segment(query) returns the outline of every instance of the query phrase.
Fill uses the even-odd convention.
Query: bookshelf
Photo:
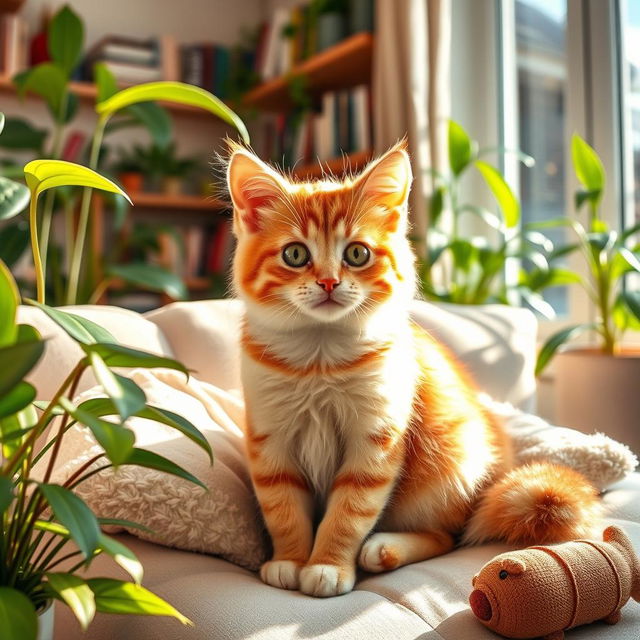
[[[223,212],[229,208],[228,203],[220,199],[211,197],[207,198],[198,196],[188,195],[172,195],[160,193],[142,192],[131,194],[133,204],[136,209],[145,210],[161,209],[172,210],[181,210],[211,212]]]
[[[331,159],[325,162],[317,162],[292,168],[292,173],[295,178],[308,180],[320,178],[325,174],[331,174],[339,176],[349,172],[356,172],[360,170],[372,159],[373,155],[372,150],[364,150]]]

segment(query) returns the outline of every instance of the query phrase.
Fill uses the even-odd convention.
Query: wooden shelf
[[[208,198],[199,196],[187,195],[176,195],[160,193],[151,193],[142,192],[130,194],[134,207],[141,209],[189,210],[192,211],[204,211],[219,212],[229,209],[229,204],[222,200],[212,197]]]
[[[212,288],[212,283],[210,279],[205,277],[191,277],[185,279],[185,286],[191,291],[205,291]],[[153,292],[152,290],[127,283],[119,279],[113,279],[113,281],[109,283],[108,290],[111,291],[122,291],[126,290],[137,291],[146,291]]]
[[[325,162],[319,162],[294,168],[291,172],[294,177],[298,179],[313,179],[322,177],[325,174],[334,175],[339,178],[348,173],[354,173],[359,171],[370,161],[373,156],[373,150],[367,150],[353,153],[332,159]]]
[[[293,105],[290,95],[288,81],[290,77],[303,76],[307,77],[309,90],[313,97],[330,90],[338,90],[368,83],[371,77],[371,65],[373,46],[373,36],[368,33],[359,33],[293,67],[288,74],[264,83],[253,89],[244,96],[243,105],[269,111],[285,111]]]
[[[213,120],[219,121],[209,112],[200,108],[188,105],[162,101],[158,103],[168,110],[176,114],[194,115],[201,117],[209,117]],[[97,96],[97,88],[95,84],[83,82],[70,82],[70,88],[71,92],[77,95],[81,101],[95,103]],[[12,82],[10,77],[0,75],[0,92],[17,94],[16,88]],[[26,94],[27,99],[36,99],[41,100],[43,99],[39,96],[30,92]],[[122,85],[121,88],[126,88]]]

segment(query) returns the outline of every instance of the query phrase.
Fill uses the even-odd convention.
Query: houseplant
[[[572,142],[572,159],[575,172],[582,187],[575,195],[576,211],[586,219],[564,218],[537,224],[538,229],[567,226],[576,240],[556,250],[558,255],[567,255],[578,251],[583,261],[586,277],[575,272],[575,282],[584,289],[595,310],[595,320],[565,328],[550,337],[539,352],[536,372],[540,374],[555,355],[555,385],[557,418],[560,423],[585,430],[603,430],[640,451],[640,396],[637,392],[637,382],[640,377],[640,349],[625,346],[622,339],[629,330],[640,330],[640,292],[626,276],[640,271],[640,244],[632,239],[640,232],[640,224],[620,233],[610,228],[601,215],[601,204],[606,178],[602,163],[596,152],[580,136],[574,135]],[[587,331],[596,337],[596,344],[555,353],[566,343]]]
[[[50,600],[57,599],[69,606],[85,629],[97,612],[171,616],[188,625],[189,621],[170,605],[140,585],[144,571],[132,551],[100,531],[100,525],[113,522],[98,519],[72,489],[99,471],[88,468],[99,460],[105,461],[101,468],[135,465],[161,470],[201,485],[197,478],[164,457],[135,447],[135,436],[125,423],[130,416],[148,417],[176,429],[197,443],[212,460],[212,452],[204,436],[190,423],[175,414],[147,404],[145,394],[136,383],[114,372],[111,367],[166,367],[188,373],[177,361],[120,346],[105,329],[83,318],[43,304],[44,278],[38,261],[37,234],[32,225],[31,239],[36,264],[39,302],[26,301],[37,306],[81,346],[84,354],[49,402],[35,403],[36,389],[25,379],[42,355],[46,342],[33,326],[16,324],[16,311],[21,297],[7,266],[0,261],[0,625],[3,640],[46,640],[45,632],[52,633]],[[31,225],[35,223],[38,196],[49,188],[65,185],[81,185],[122,193],[118,186],[85,167],[55,160],[36,160],[24,167],[31,198]],[[86,426],[103,451],[61,484],[50,480],[67,430],[76,423]],[[109,555],[132,576],[133,582],[102,578],[83,579],[76,573],[103,552]],[[73,399],[81,374],[90,368],[107,396],[75,405]],[[104,416],[115,416],[115,422],[105,421]]]

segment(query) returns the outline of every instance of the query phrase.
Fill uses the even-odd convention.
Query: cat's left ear
[[[412,181],[412,172],[409,157],[403,144],[395,146],[368,167],[356,181],[356,185],[361,191],[364,197],[381,205],[390,210],[406,205]]]

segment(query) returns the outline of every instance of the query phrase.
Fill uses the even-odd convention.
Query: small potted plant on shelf
[[[117,152],[118,156],[112,167],[112,171],[117,177],[124,190],[128,193],[132,194],[136,194],[142,191],[144,179],[143,166],[135,150],[130,150],[120,147]]]
[[[584,290],[595,308],[594,321],[570,326],[552,335],[540,350],[536,373],[541,373],[555,354],[555,378],[556,416],[559,423],[584,430],[600,430],[630,445],[636,452],[640,452],[640,395],[637,388],[640,375],[640,348],[628,345],[622,341],[629,330],[640,330],[640,292],[636,275],[640,270],[640,244],[634,239],[640,231],[640,223],[620,233],[612,229],[601,217],[601,202],[605,186],[605,172],[599,156],[583,139],[576,135],[572,139],[572,157],[575,173],[582,187],[575,195],[576,210],[586,216],[584,223],[574,218],[563,218],[537,224],[538,229],[567,226],[575,237],[573,242],[556,250],[557,257],[579,252],[583,260],[585,277],[580,273],[575,274],[575,280]],[[563,350],[556,354],[563,345],[583,333],[590,333],[598,341],[594,344]]]

